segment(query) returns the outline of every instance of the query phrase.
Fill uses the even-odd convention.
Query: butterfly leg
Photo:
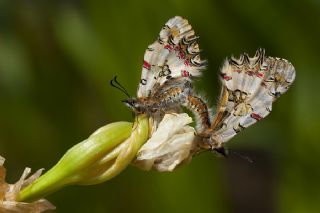
[[[136,130],[136,129],[139,124],[138,116],[135,116],[135,121],[132,125],[132,131],[131,129],[132,132]]]

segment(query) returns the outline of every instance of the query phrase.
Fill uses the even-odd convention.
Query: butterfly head
[[[200,150],[205,150],[213,152],[224,157],[228,157],[228,150],[223,147],[222,143],[217,142],[216,138],[213,133],[211,135],[207,133],[208,134],[204,133],[203,134],[199,134],[200,138],[203,138],[199,140],[199,146]]]
[[[143,103],[136,98],[128,98],[128,99],[121,101],[125,103],[125,105],[132,109],[134,112],[139,113],[144,113],[144,108],[146,108],[142,106],[144,106]]]

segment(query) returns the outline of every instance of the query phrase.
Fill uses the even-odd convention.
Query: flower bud
[[[87,139],[69,149],[56,165],[38,179],[21,191],[16,200],[25,201],[34,200],[45,196],[67,185],[72,185],[79,184],[83,185],[96,184],[110,179],[118,174],[129,165],[136,155],[141,146],[145,143],[148,137],[148,119],[145,115],[141,115],[136,118],[136,121],[132,128],[132,123],[124,122],[118,122],[106,125],[95,132]]]

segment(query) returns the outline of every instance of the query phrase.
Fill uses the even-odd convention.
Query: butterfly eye
[[[132,99],[125,99],[127,100],[122,100],[123,104],[124,103],[129,107],[134,107],[134,106],[136,102]]]

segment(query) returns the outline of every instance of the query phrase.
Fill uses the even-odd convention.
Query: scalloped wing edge
[[[179,16],[170,19],[160,31],[158,39],[153,44],[149,45],[145,53],[144,58],[140,83],[137,94],[138,97],[145,97],[152,96],[155,86],[159,87],[160,86],[171,79],[176,78],[182,78],[191,81],[193,77],[197,77],[201,75],[201,71],[206,67],[207,62],[200,59],[200,49],[197,41],[199,37],[196,36],[194,31],[188,21]]]
[[[213,138],[219,143],[223,143],[229,140],[244,129],[259,121],[265,117],[271,112],[273,102],[289,89],[295,78],[295,70],[292,64],[285,59],[266,56],[264,49],[259,48],[254,57],[250,58],[246,53],[242,54],[239,59],[232,57],[226,60],[221,70],[222,94],[220,98],[216,114],[212,122]]]

